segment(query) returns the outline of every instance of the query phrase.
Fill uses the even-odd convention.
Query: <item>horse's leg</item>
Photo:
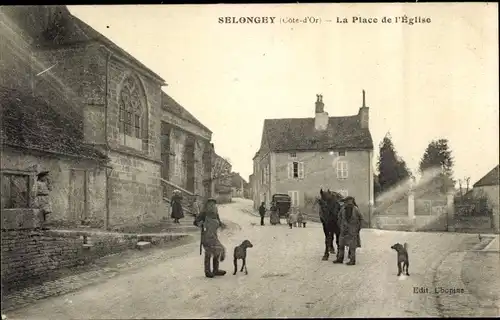
[[[331,233],[330,231],[329,243],[330,253],[335,254],[335,248],[333,244],[334,242],[334,238],[335,234],[332,229]]]
[[[330,222],[328,226],[329,234],[328,244],[329,248],[329,252],[333,254],[335,253],[335,248],[333,244],[334,240],[335,232],[334,224]]]
[[[324,261],[328,260],[329,256],[329,248],[328,246],[329,232],[328,232],[326,224],[322,221],[322,224],[325,237],[325,251],[322,260]]]
[[[340,250],[339,245],[340,230],[339,226],[335,225],[334,230],[335,237],[335,241],[337,246],[337,250]]]

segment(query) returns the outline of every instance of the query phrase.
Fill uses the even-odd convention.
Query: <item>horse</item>
[[[334,235],[337,246],[337,250],[339,250],[339,244],[340,228],[338,222],[338,215],[341,208],[340,202],[343,198],[341,194],[328,190],[324,192],[321,188],[320,192],[320,196],[317,200],[319,204],[319,214],[325,236],[325,251],[322,260],[325,261],[329,259],[329,253],[335,254],[335,249],[333,245]]]

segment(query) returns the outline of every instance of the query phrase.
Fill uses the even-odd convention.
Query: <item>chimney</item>
[[[316,114],[325,112],[324,111],[324,104],[322,100],[322,95],[318,94],[317,95],[316,94],[317,98],[315,105],[315,112]]]
[[[321,94],[317,94],[317,100],[315,104],[316,108],[315,113],[315,129],[321,131],[323,131],[327,129],[329,120],[329,116],[327,112],[324,111],[324,108],[323,97]]]
[[[369,109],[366,105],[365,92],[365,90],[362,90],[362,106],[359,110],[358,117],[359,117],[359,121],[361,128],[366,129],[370,128],[369,127]]]

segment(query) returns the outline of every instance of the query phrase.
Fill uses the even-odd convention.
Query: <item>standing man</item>
[[[220,219],[216,205],[216,200],[211,198],[207,200],[204,208],[200,214],[195,218],[194,225],[202,228],[202,232],[201,243],[205,251],[204,262],[204,267],[205,277],[212,278],[215,276],[225,276],[226,271],[219,269],[219,263],[225,260],[225,248],[218,239],[217,230],[224,226],[220,220]],[[213,264],[213,270],[211,270],[211,261]]]
[[[349,196],[344,199],[344,205],[339,213],[339,220],[340,234],[337,255],[337,259],[332,263],[343,263],[345,247],[348,246],[348,252],[349,262],[345,263],[348,265],[355,265],[356,261],[356,248],[360,247],[360,239],[359,235],[362,221],[362,216],[358,208],[355,203],[355,198]]]
[[[266,203],[262,202],[259,208],[259,212],[261,220],[261,226],[264,226],[264,219],[266,211],[265,204]]]
[[[47,220],[47,215],[52,213],[52,208],[50,199],[49,194],[52,189],[49,177],[49,171],[42,171],[37,174],[37,180],[35,186],[36,190],[35,207],[42,211],[44,222]]]

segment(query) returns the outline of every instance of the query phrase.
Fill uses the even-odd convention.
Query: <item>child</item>
[[[294,224],[295,226],[297,222],[297,216],[296,209],[294,208],[292,208],[291,211],[288,216],[288,223],[291,230]]]
[[[300,228],[301,225],[304,229],[306,226],[307,214],[305,212],[299,211],[298,214],[297,221]]]

